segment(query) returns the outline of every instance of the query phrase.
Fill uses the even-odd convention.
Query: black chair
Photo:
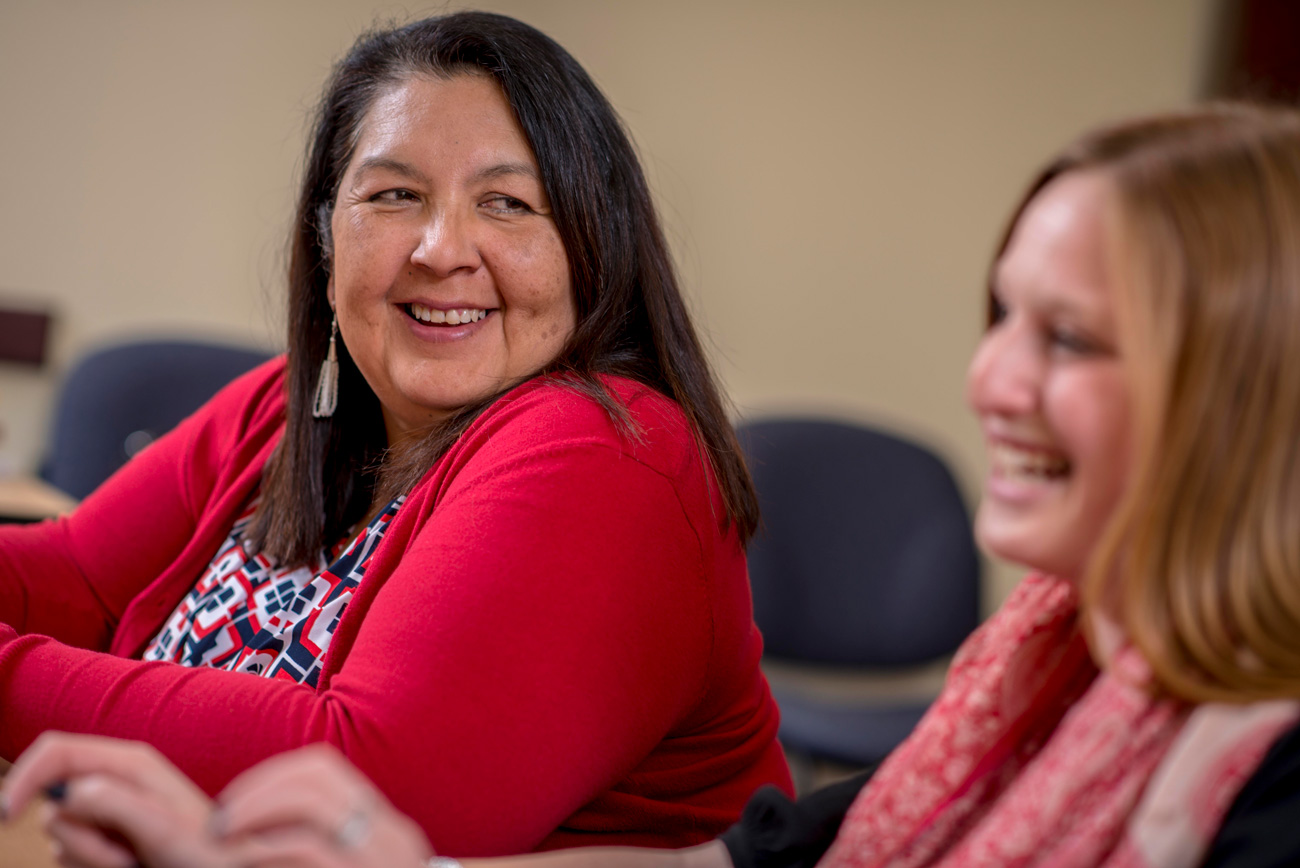
[[[176,341],[145,341],[116,345],[90,353],[76,363],[65,380],[56,403],[49,450],[39,474],[51,484],[77,498],[85,497],[143,447],[179,423],[231,380],[270,358],[269,352],[207,343]]]
[[[865,427],[824,420],[788,418],[746,422],[738,428],[763,511],[763,526],[748,550],[756,620],[764,635],[766,663],[792,664],[801,672],[837,676],[847,672],[891,673],[944,660],[978,624],[980,611],[980,560],[974,545],[968,512],[950,471],[934,453],[914,443]],[[812,690],[785,679],[772,684],[782,715],[780,735],[787,752],[854,766],[878,762],[911,731],[933,695],[867,700],[822,689]]]

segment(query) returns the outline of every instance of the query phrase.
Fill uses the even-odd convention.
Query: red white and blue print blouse
[[[368,562],[404,497],[394,499],[350,541],[322,553],[316,567],[282,567],[263,554],[249,554],[243,542],[260,497],[255,496],[233,525],[232,530],[193,589],[188,593],[144,651],[143,660],[175,662],[187,666],[207,666],[316,686],[324,656],[344,610],[362,578]]]

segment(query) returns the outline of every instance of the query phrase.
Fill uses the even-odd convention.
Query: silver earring
[[[313,417],[318,418],[327,418],[332,416],[337,408],[338,388],[338,364],[336,351],[337,315],[335,314],[332,318],[327,357],[322,364],[318,381],[313,408]]]

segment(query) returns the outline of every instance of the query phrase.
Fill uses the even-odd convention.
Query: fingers
[[[233,802],[230,806],[220,808],[214,817],[212,833],[220,838],[228,840],[289,830],[305,830],[330,840],[336,840],[340,846],[354,846],[366,837],[365,821],[370,805],[359,805],[355,808],[346,808],[343,794],[335,790],[319,789],[320,799],[305,787],[291,786],[287,784],[273,798]]]
[[[381,823],[374,836],[355,849],[340,848],[335,842],[306,827],[286,828],[228,842],[225,851],[232,865],[241,868],[424,868],[431,853],[423,836],[414,826],[403,828],[395,824]]]
[[[63,801],[57,805],[60,819],[96,829],[111,843],[120,841],[134,853],[135,858],[152,868],[227,868],[232,865],[222,847],[210,837],[208,830],[211,812],[210,804],[206,799],[190,801],[167,799],[155,793],[141,790],[128,781],[107,775],[91,775],[70,779]],[[77,851],[82,860],[92,865],[91,857],[99,858],[88,842]]]
[[[386,802],[373,786],[335,750],[325,745],[315,745],[272,758],[239,776],[218,797],[219,811],[214,821],[215,831],[229,839],[281,828],[306,827],[328,837],[336,836],[342,831],[347,844],[348,826],[354,816],[367,813],[380,806],[386,807]]]
[[[315,746],[270,759],[236,779],[218,798],[217,833],[230,851],[238,853],[237,864],[253,866],[297,866],[319,868],[347,865],[351,868],[421,868],[432,850],[417,824],[395,810],[368,780],[331,747]]]
[[[301,832],[279,832],[248,839],[231,845],[229,849],[233,864],[245,868],[356,868],[357,864],[350,853],[337,849],[317,835]],[[387,868],[407,868],[403,866],[392,865]],[[417,862],[409,868],[419,868]]]
[[[197,797],[205,798],[198,789],[153,748],[143,744],[93,736],[51,732],[41,735],[17,760],[0,790],[0,814],[11,816],[21,811],[34,796],[47,787],[81,776],[102,774],[128,781],[140,789],[166,798],[192,801]]]
[[[186,827],[203,828],[207,813],[193,813],[187,822],[180,822],[177,812],[182,807],[164,801],[154,794],[142,792],[131,784],[107,775],[89,775],[72,779],[67,785],[64,797],[58,804],[60,816],[81,824],[116,831],[143,851],[154,850]]]
[[[53,733],[42,736],[18,759],[3,787],[11,811],[19,811],[43,788],[57,799],[49,831],[57,842],[63,864],[93,866],[135,865],[137,857],[157,868],[185,868],[220,863],[206,831],[211,812],[211,800],[154,749],[142,744],[88,736]]]
[[[106,836],[102,830],[81,823],[69,817],[51,805],[43,827],[52,840],[56,858],[60,865],[78,868],[131,868],[137,864],[135,857],[132,853]]]
[[[42,735],[18,758],[0,788],[0,810],[10,817],[20,813],[36,794],[49,787],[59,788],[71,776],[79,770],[89,754],[98,750],[89,737],[78,737],[63,733],[48,732]],[[107,766],[115,753],[115,747],[103,746],[101,765]]]

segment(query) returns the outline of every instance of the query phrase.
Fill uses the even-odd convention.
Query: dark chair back
[[[980,561],[973,541],[969,514],[951,473],[940,458],[920,445],[877,430],[823,419],[781,418],[746,422],[738,430],[760,500],[764,523],[748,549],[756,621],[763,634],[766,660],[797,664],[808,670],[869,673],[933,663],[951,653],[980,622]],[[787,748],[816,758],[859,764],[877,762],[906,735],[929,703],[912,697],[893,702],[837,700],[774,682],[772,687],[783,712],[781,736]]]
[[[773,419],[743,424],[740,432],[763,511],[763,528],[748,550],[757,621],[764,634],[766,651],[776,657],[828,664],[886,666],[918,664],[949,654],[979,623],[979,561],[966,508],[950,471],[934,453],[912,442],[860,426],[815,419]]]
[[[76,363],[65,380],[56,403],[48,453],[41,471],[42,478],[76,498],[85,497],[140,449],[175,426],[231,380],[272,357],[268,352],[214,344],[179,341],[144,341],[113,346],[90,353]]]

